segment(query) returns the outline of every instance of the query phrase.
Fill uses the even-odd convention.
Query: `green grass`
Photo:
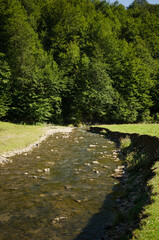
[[[130,239],[147,240],[159,240],[159,163],[158,160],[152,168],[152,170],[155,174],[155,175],[152,179],[151,178],[147,184],[151,186],[152,188],[152,196],[151,194],[152,203],[148,205],[146,205],[143,211],[143,215],[148,216],[140,222],[140,227],[134,230],[132,235],[134,236]],[[137,133],[141,135],[147,135],[159,137],[159,124],[125,124],[121,125],[99,125],[95,127],[99,127],[106,128],[112,131],[115,131],[127,133]]]
[[[127,133],[137,133],[141,135],[145,135],[145,134],[147,135],[159,137],[159,124],[122,124],[120,125],[99,125],[96,127],[100,127],[107,128],[112,131],[117,131]]]
[[[15,124],[4,122],[0,122],[0,153],[1,155],[6,152],[24,148],[35,142],[37,140],[45,133],[48,128],[49,127],[41,126],[35,126],[25,125]]]
[[[147,240],[151,240],[149,239],[155,240],[159,240],[159,162],[156,162],[156,163],[153,168],[156,175],[150,180],[148,184],[152,186],[152,200],[153,200],[152,204],[149,205],[145,207],[144,211],[144,215],[145,214],[149,216],[144,220],[142,220],[140,229],[138,229],[134,230],[132,239]]]

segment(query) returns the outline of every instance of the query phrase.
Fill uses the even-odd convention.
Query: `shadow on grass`
[[[122,139],[128,138],[131,140],[129,146],[123,147],[122,148],[118,155],[125,167],[124,171],[120,174],[114,174],[114,180],[118,179],[119,183],[112,188],[112,193],[106,196],[103,205],[98,213],[92,216],[86,227],[83,230],[74,240],[97,240],[101,239],[106,240],[118,239],[123,240],[127,240],[132,238],[133,231],[141,226],[141,220],[147,217],[143,212],[145,206],[152,203],[152,186],[148,185],[148,181],[154,176],[154,171],[153,166],[158,157],[159,149],[159,139],[148,136],[140,136],[136,134],[125,134],[117,132],[110,132],[109,130],[105,131],[105,129],[97,128],[92,128],[91,131],[97,133],[104,134],[107,139],[116,142],[117,147],[121,147]]]

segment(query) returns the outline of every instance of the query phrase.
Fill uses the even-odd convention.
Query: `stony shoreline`
[[[35,142],[31,144],[25,148],[19,149],[13,151],[7,152],[1,155],[0,158],[0,164],[2,164],[2,165],[6,163],[11,162],[11,160],[10,158],[18,154],[22,154],[23,153],[32,151],[35,147],[39,146],[39,144],[40,144],[50,136],[56,133],[60,132],[64,134],[69,134],[73,129],[73,127],[56,126],[50,126],[52,127],[48,127],[48,129],[40,139],[39,139]]]
[[[107,240],[132,239],[134,230],[140,228],[142,219],[146,218],[143,211],[145,206],[152,204],[152,189],[149,185],[149,181],[154,175],[153,168],[154,164],[159,158],[159,138],[146,135],[132,134],[117,132],[113,132],[108,129],[104,128],[92,127],[90,130],[97,133],[103,134],[109,139],[116,142],[116,143],[120,148],[120,143],[121,139],[128,137],[131,139],[131,143],[125,152],[122,148],[119,152],[123,165],[118,167],[110,177],[112,177],[119,180],[119,184],[114,186],[120,188],[120,192],[116,199],[115,209],[116,209],[118,213],[118,217],[117,221],[113,224],[109,224],[105,226],[105,231],[104,236],[100,239]],[[133,159],[134,159],[134,163],[130,164]],[[116,191],[114,187],[113,192]]]

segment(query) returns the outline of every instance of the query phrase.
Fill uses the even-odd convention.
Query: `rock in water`
[[[47,173],[50,173],[50,168],[45,168],[43,171]]]
[[[94,164],[100,164],[98,163],[100,162],[96,161],[91,162]]]

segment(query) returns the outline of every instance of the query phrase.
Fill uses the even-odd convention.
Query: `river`
[[[115,197],[112,193],[113,186],[117,184],[117,181],[109,176],[120,163],[117,157],[117,148],[114,142],[108,140],[103,135],[91,133],[85,129],[79,128],[75,128],[69,135],[57,133],[50,137],[31,152],[12,157],[12,163],[8,163],[0,167],[0,239],[3,240],[63,240],[99,240],[103,234],[105,224],[115,220],[116,214],[114,206],[115,202]]]

